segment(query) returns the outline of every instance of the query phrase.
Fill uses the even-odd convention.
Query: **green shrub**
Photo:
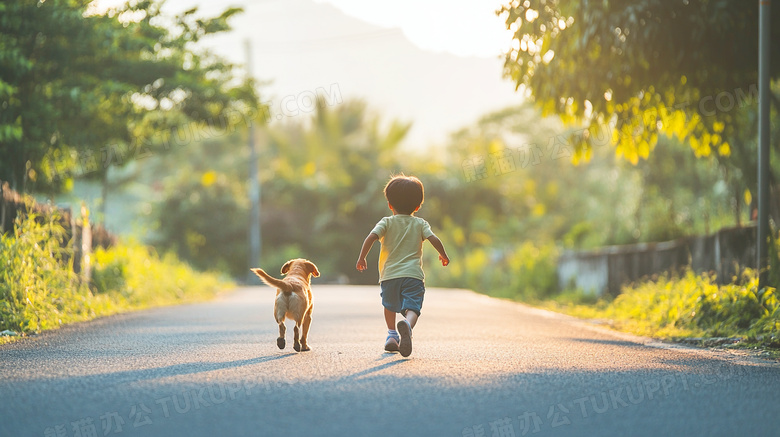
[[[120,260],[108,260],[110,261],[100,260],[92,273],[92,283],[96,292],[101,293],[107,293],[113,291],[122,290],[126,288],[127,265]],[[100,254],[105,253],[103,250],[99,250]]]
[[[151,306],[168,305],[181,302],[204,300],[213,296],[220,289],[225,287],[228,283],[215,274],[200,273],[178,260],[174,254],[170,253],[160,257],[154,250],[133,241],[105,249],[99,249],[95,251],[94,285],[97,290],[103,293],[108,292],[114,300],[129,308],[141,308]]]
[[[91,308],[85,304],[92,296],[87,288],[81,285],[68,260],[72,255],[71,251],[60,246],[65,236],[65,229],[57,222],[58,217],[55,213],[48,217],[31,214],[24,218],[17,218],[13,235],[0,235],[0,320],[0,330],[11,330],[17,332],[35,332],[56,327],[60,324],[83,319],[91,315]]]
[[[664,275],[654,282],[645,282],[624,287],[621,294],[611,301],[603,300],[591,305],[565,305],[555,307],[569,313],[583,317],[609,319],[616,327],[642,335],[665,337],[740,337],[775,342],[780,338],[780,309],[775,288],[767,287],[758,291],[758,280],[754,271],[749,270],[744,273],[741,284],[718,285],[713,278],[706,275],[697,275],[689,270],[681,277]]]
[[[67,234],[58,221],[57,212],[49,216],[30,215],[17,218],[13,235],[0,235],[0,331],[9,330],[24,335],[58,327],[62,324],[90,319],[131,309],[195,301],[207,299],[230,284],[214,274],[197,272],[171,254],[160,257],[153,250],[134,242],[116,244],[111,249],[99,249],[94,252],[93,280],[90,288],[73,272],[71,260],[73,255],[70,244],[62,246]],[[0,341],[7,341],[7,337],[0,337]]]
[[[546,298],[556,293],[558,288],[557,275],[558,250],[554,244],[536,245],[527,241],[507,256],[506,272],[511,276],[510,288],[523,297],[534,299]]]
[[[428,248],[425,249],[426,281],[432,286],[468,288],[493,296],[522,300],[537,300],[552,296],[557,290],[557,267],[558,249],[552,244],[537,244],[526,242],[522,244],[502,251],[496,249],[478,248],[448,251],[452,261],[448,267],[441,268],[436,251]]]
[[[249,206],[243,184],[211,171],[197,175],[188,172],[170,181],[165,193],[164,201],[154,206],[154,213],[157,223],[157,232],[151,242],[163,251],[175,253],[179,259],[185,260],[197,268],[219,270],[241,278],[246,277],[249,248],[247,240],[247,229],[249,221]]]

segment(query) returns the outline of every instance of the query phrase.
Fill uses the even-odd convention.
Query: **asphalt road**
[[[378,287],[314,286],[315,307],[308,352],[282,351],[276,345],[277,328],[272,318],[273,289],[262,287],[240,289],[209,303],[155,309],[72,326],[0,348],[0,435],[5,436],[312,436],[484,436],[489,437],[544,436],[780,436],[780,369],[777,364],[720,352],[662,346],[647,339],[614,333],[570,318],[462,290],[428,289],[421,319],[414,333],[414,353],[407,359],[383,352],[385,332]]]

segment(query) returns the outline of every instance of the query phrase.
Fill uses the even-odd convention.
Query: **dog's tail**
[[[275,278],[267,274],[266,272],[259,268],[252,268],[251,271],[261,278],[263,282],[272,287],[276,287],[282,291],[288,293],[292,291],[291,285],[281,280]]]

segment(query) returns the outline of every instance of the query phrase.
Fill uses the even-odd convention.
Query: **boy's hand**
[[[366,257],[368,253],[374,242],[379,239],[378,235],[372,232],[366,238],[363,243],[360,254],[358,260],[356,264],[356,269],[361,272],[367,269]]]
[[[431,235],[428,240],[433,246],[439,254],[439,258],[443,266],[447,266],[450,261],[447,255],[443,245],[439,239],[436,235]]]

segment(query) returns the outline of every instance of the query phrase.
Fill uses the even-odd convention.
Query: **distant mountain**
[[[399,29],[382,28],[349,16],[329,4],[316,3],[310,0],[239,0],[238,5],[244,7],[245,13],[233,19],[234,33],[210,40],[207,44],[216,52],[237,63],[245,63],[244,39],[251,38],[254,74],[258,79],[274,81],[264,89],[272,99],[275,114],[295,112],[279,108],[284,102],[289,110],[297,109],[297,99],[319,89],[339,91],[343,99],[362,98],[387,121],[394,118],[414,123],[405,146],[416,149],[443,142],[451,132],[472,123],[487,112],[522,102],[522,97],[515,92],[512,84],[501,76],[502,60],[472,57],[464,57],[421,50],[407,39]],[[225,7],[194,0],[167,0],[167,11],[181,11],[200,3],[202,14],[215,14]]]

